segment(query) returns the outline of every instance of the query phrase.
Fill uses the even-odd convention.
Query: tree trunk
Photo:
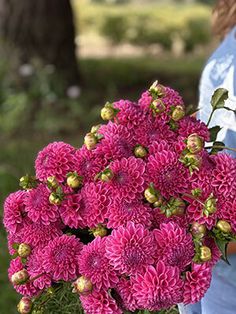
[[[67,85],[72,85],[78,83],[79,79],[75,49],[75,41],[74,43],[75,34],[71,4],[69,0],[0,0],[0,27],[2,39],[8,43],[15,46],[19,53],[19,56],[22,62],[29,62],[32,58],[36,57],[42,60],[46,64],[54,64],[59,74],[67,83]]]

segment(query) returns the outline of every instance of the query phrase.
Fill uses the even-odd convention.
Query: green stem
[[[209,126],[211,120],[214,112],[216,110],[212,110],[207,123],[207,126]]]
[[[190,194],[184,193],[183,196],[186,196],[194,200],[195,200],[203,206],[205,207],[205,204],[202,202],[197,198]]]
[[[226,146],[216,145],[211,146],[205,147],[205,149],[209,149],[213,148],[222,149],[230,150],[236,152],[236,149],[235,148],[231,148]]]

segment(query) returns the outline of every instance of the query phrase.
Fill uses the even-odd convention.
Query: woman
[[[227,100],[227,107],[236,110],[236,0],[218,0],[214,9],[212,23],[214,33],[221,38],[221,43],[209,59],[203,71],[200,83],[200,96],[198,117],[206,123],[211,112],[211,107],[210,103],[211,97],[215,90],[220,87],[226,88],[229,92],[229,100]],[[229,258],[231,266],[221,261],[215,266],[210,289],[199,303],[182,308],[181,313],[192,314],[236,314],[236,250],[235,244],[228,249]],[[219,109],[214,114],[210,126],[218,125],[222,127],[221,131],[219,132],[217,140],[224,142],[226,146],[236,148],[236,116],[232,111],[228,111],[224,109]],[[226,151],[235,157],[236,153],[230,151]]]

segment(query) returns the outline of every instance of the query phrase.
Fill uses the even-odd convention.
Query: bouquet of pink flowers
[[[216,151],[224,148],[223,144],[215,141],[219,127],[210,128],[195,118],[187,115],[182,98],[176,91],[155,82],[141,97],[137,103],[126,100],[106,104],[101,111],[101,117],[109,123],[94,126],[84,139],[84,145],[79,149],[63,142],[53,142],[39,152],[35,162],[36,176],[25,176],[20,179],[22,189],[8,196],[4,205],[4,224],[8,234],[9,251],[13,257],[9,269],[9,279],[17,292],[24,295],[17,307],[20,313],[37,312],[35,303],[49,293],[56,293],[66,282],[79,297],[86,314],[114,314],[140,311],[158,311],[170,308],[179,303],[189,304],[199,301],[210,286],[212,268],[221,257],[227,261],[225,252],[227,245],[236,236],[236,161],[228,155]],[[224,107],[227,92],[221,88],[212,96],[212,110]],[[205,142],[215,142],[206,147]]]

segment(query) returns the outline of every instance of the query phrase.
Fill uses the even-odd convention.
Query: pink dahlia
[[[116,159],[120,159],[123,157],[128,157],[133,155],[133,149],[136,143],[134,142],[132,130],[129,130],[126,126],[120,125],[110,122],[108,124],[100,128],[99,131],[104,137],[101,141],[97,146],[95,153],[99,155],[103,155],[107,160]]]
[[[115,118],[116,123],[124,125],[130,129],[134,128],[136,126],[140,125],[145,119],[146,115],[141,109],[139,105],[128,100],[121,100],[114,103],[114,107],[119,110]]]
[[[209,131],[207,127],[204,123],[199,120],[196,120],[196,118],[189,116],[187,116],[185,117],[179,121],[179,126],[178,131],[179,135],[180,135],[186,138],[191,134],[196,133],[206,141],[209,141],[210,137],[210,135]]]
[[[168,265],[173,266],[177,266],[183,272],[189,264],[191,264],[194,253],[194,246],[191,234],[187,233],[186,229],[182,228],[177,224],[173,222],[168,223],[164,223],[160,225],[160,230],[154,229],[154,234],[156,242],[157,254],[157,258],[162,260]]]
[[[93,150],[88,150],[84,145],[83,147],[77,150],[76,151],[75,155],[76,161],[75,168],[78,174],[82,176],[83,177],[83,181],[84,183],[93,181],[96,174],[100,172],[106,167],[107,163],[106,158],[105,160],[104,156],[100,155]]]
[[[55,238],[51,241],[49,243],[44,249],[42,253],[42,266],[46,274],[49,274],[53,280],[57,281],[60,280],[70,281],[76,279],[79,273],[78,266],[78,261],[79,255],[82,249],[82,243],[74,236],[61,235],[63,236]]]
[[[156,153],[164,151],[168,151],[171,150],[171,145],[165,140],[161,140],[159,141],[155,141],[150,144],[149,148],[149,152],[151,155]]]
[[[75,170],[75,159],[74,155],[76,150],[70,145],[63,142],[52,142],[41,151],[39,153],[36,159],[35,163],[36,175],[38,179],[42,181],[46,181],[49,176],[54,176],[62,183],[65,179],[67,173]]]
[[[166,309],[178,303],[182,302],[183,294],[182,290],[184,282],[180,278],[180,273],[179,268],[166,265],[163,261],[159,261],[155,267],[149,265],[142,273],[136,274],[133,280],[133,292],[138,304],[140,308],[144,308],[148,310],[155,311]]]
[[[130,201],[137,199],[138,195],[143,192],[144,188],[144,180],[143,175],[145,171],[145,164],[143,160],[133,157],[127,158],[129,159],[123,158],[120,160],[115,160],[110,164],[109,168],[114,175],[112,179],[107,183],[111,188],[112,194],[116,197],[121,198],[129,202]]]
[[[86,211],[85,200],[80,190],[79,192],[74,194],[68,195],[65,198],[62,202],[60,207],[59,208],[59,212],[62,220],[64,224],[72,228],[83,228],[86,226],[86,222],[84,218]]]
[[[49,275],[44,273],[44,271],[41,263],[42,261],[42,252],[39,248],[39,250],[35,249],[30,255],[27,262],[27,270],[31,278],[35,278],[33,281],[33,285],[37,288],[41,290],[42,290],[51,286],[51,279]]]
[[[118,282],[118,278],[113,268],[109,265],[109,261],[105,255],[106,251],[106,244],[107,238],[96,237],[94,240],[85,246],[84,246],[78,259],[80,272],[83,275],[89,278],[98,290],[107,289],[114,286]]]
[[[184,103],[182,98],[178,92],[173,89],[169,87],[165,87],[165,95],[162,99],[164,103],[167,107],[168,110],[171,106],[183,105]]]
[[[134,274],[154,262],[153,258],[155,254],[155,245],[154,240],[152,234],[141,225],[136,225],[131,222],[125,227],[122,226],[115,230],[113,230],[111,235],[107,238],[106,249],[106,255],[109,259],[109,263],[121,274],[125,274],[130,275]]]
[[[50,190],[43,184],[39,184],[36,188],[28,191],[25,198],[25,210],[28,214],[29,218],[34,222],[38,222],[47,225],[58,220],[59,215],[57,206],[52,204],[49,202]]]
[[[104,222],[108,207],[110,203],[110,191],[108,187],[102,182],[97,182],[96,184],[94,183],[90,183],[85,185],[83,189],[84,200],[85,199],[86,200],[85,205],[86,209],[85,220],[88,227],[91,228],[96,227],[96,225],[104,223]]]
[[[29,281],[24,284],[16,285],[15,284],[13,285],[15,290],[19,293],[25,296],[31,296],[29,297],[35,296],[39,293],[39,289],[34,286],[33,282],[32,282]],[[21,261],[20,257],[14,258],[16,259],[11,260],[9,269],[8,270],[8,276],[11,283],[11,281],[12,275],[24,269],[24,266]]]
[[[84,310],[85,310],[86,314],[122,314],[123,312],[119,308],[115,300],[106,291],[102,291],[96,292],[98,291],[93,291],[93,292],[87,295],[80,295],[80,299]]]
[[[150,227],[152,214],[152,211],[149,205],[143,204],[141,201],[135,200],[133,202],[129,203],[124,200],[122,200],[115,198],[109,207],[107,215],[108,222],[107,225],[108,228],[116,228],[120,226],[124,226],[130,221],[131,221],[136,224],[140,224],[146,227]]]
[[[192,270],[187,272],[186,271],[186,276],[184,288],[184,303],[186,304],[195,303],[199,301],[204,295],[210,286],[212,273],[211,267],[207,266],[206,263],[201,264],[197,264],[193,263],[192,266]]]
[[[32,223],[30,224],[24,225],[22,229],[19,233],[15,241],[13,242],[18,242],[19,238],[22,243],[26,243],[30,245],[32,248],[39,247],[41,248],[47,245],[49,241],[50,241],[59,236],[62,235],[62,231],[60,227],[62,227],[57,223],[53,223],[49,225],[45,225],[40,223]]]
[[[220,219],[225,220],[231,224],[232,230],[235,235],[236,233],[236,197],[233,201],[228,199],[220,199],[219,204],[219,208],[217,213],[218,219]]]
[[[25,209],[24,201],[26,193],[25,191],[18,191],[14,193],[11,193],[6,199],[4,205],[4,211],[3,222],[6,229],[9,232],[15,233],[19,231],[22,227],[22,223],[27,220]]]
[[[133,295],[133,289],[132,284],[130,280],[123,277],[122,277],[116,286],[115,290],[118,294],[120,298],[119,302],[118,303],[123,310],[128,310],[132,312],[134,312],[138,307],[137,302]]]
[[[224,154],[218,154],[213,157],[213,159],[215,163],[215,168],[212,172],[211,183],[214,189],[215,193],[218,198],[221,198],[222,196],[226,199],[230,199],[234,200],[236,196],[236,159],[232,158],[230,155]]]
[[[188,190],[189,186],[189,181],[190,175],[189,171],[179,160],[179,156],[172,151],[162,151],[150,156],[148,159],[146,176],[149,181],[150,182],[154,183],[155,188],[160,191],[163,196],[167,198],[171,196],[178,196],[179,193],[184,193]]]

